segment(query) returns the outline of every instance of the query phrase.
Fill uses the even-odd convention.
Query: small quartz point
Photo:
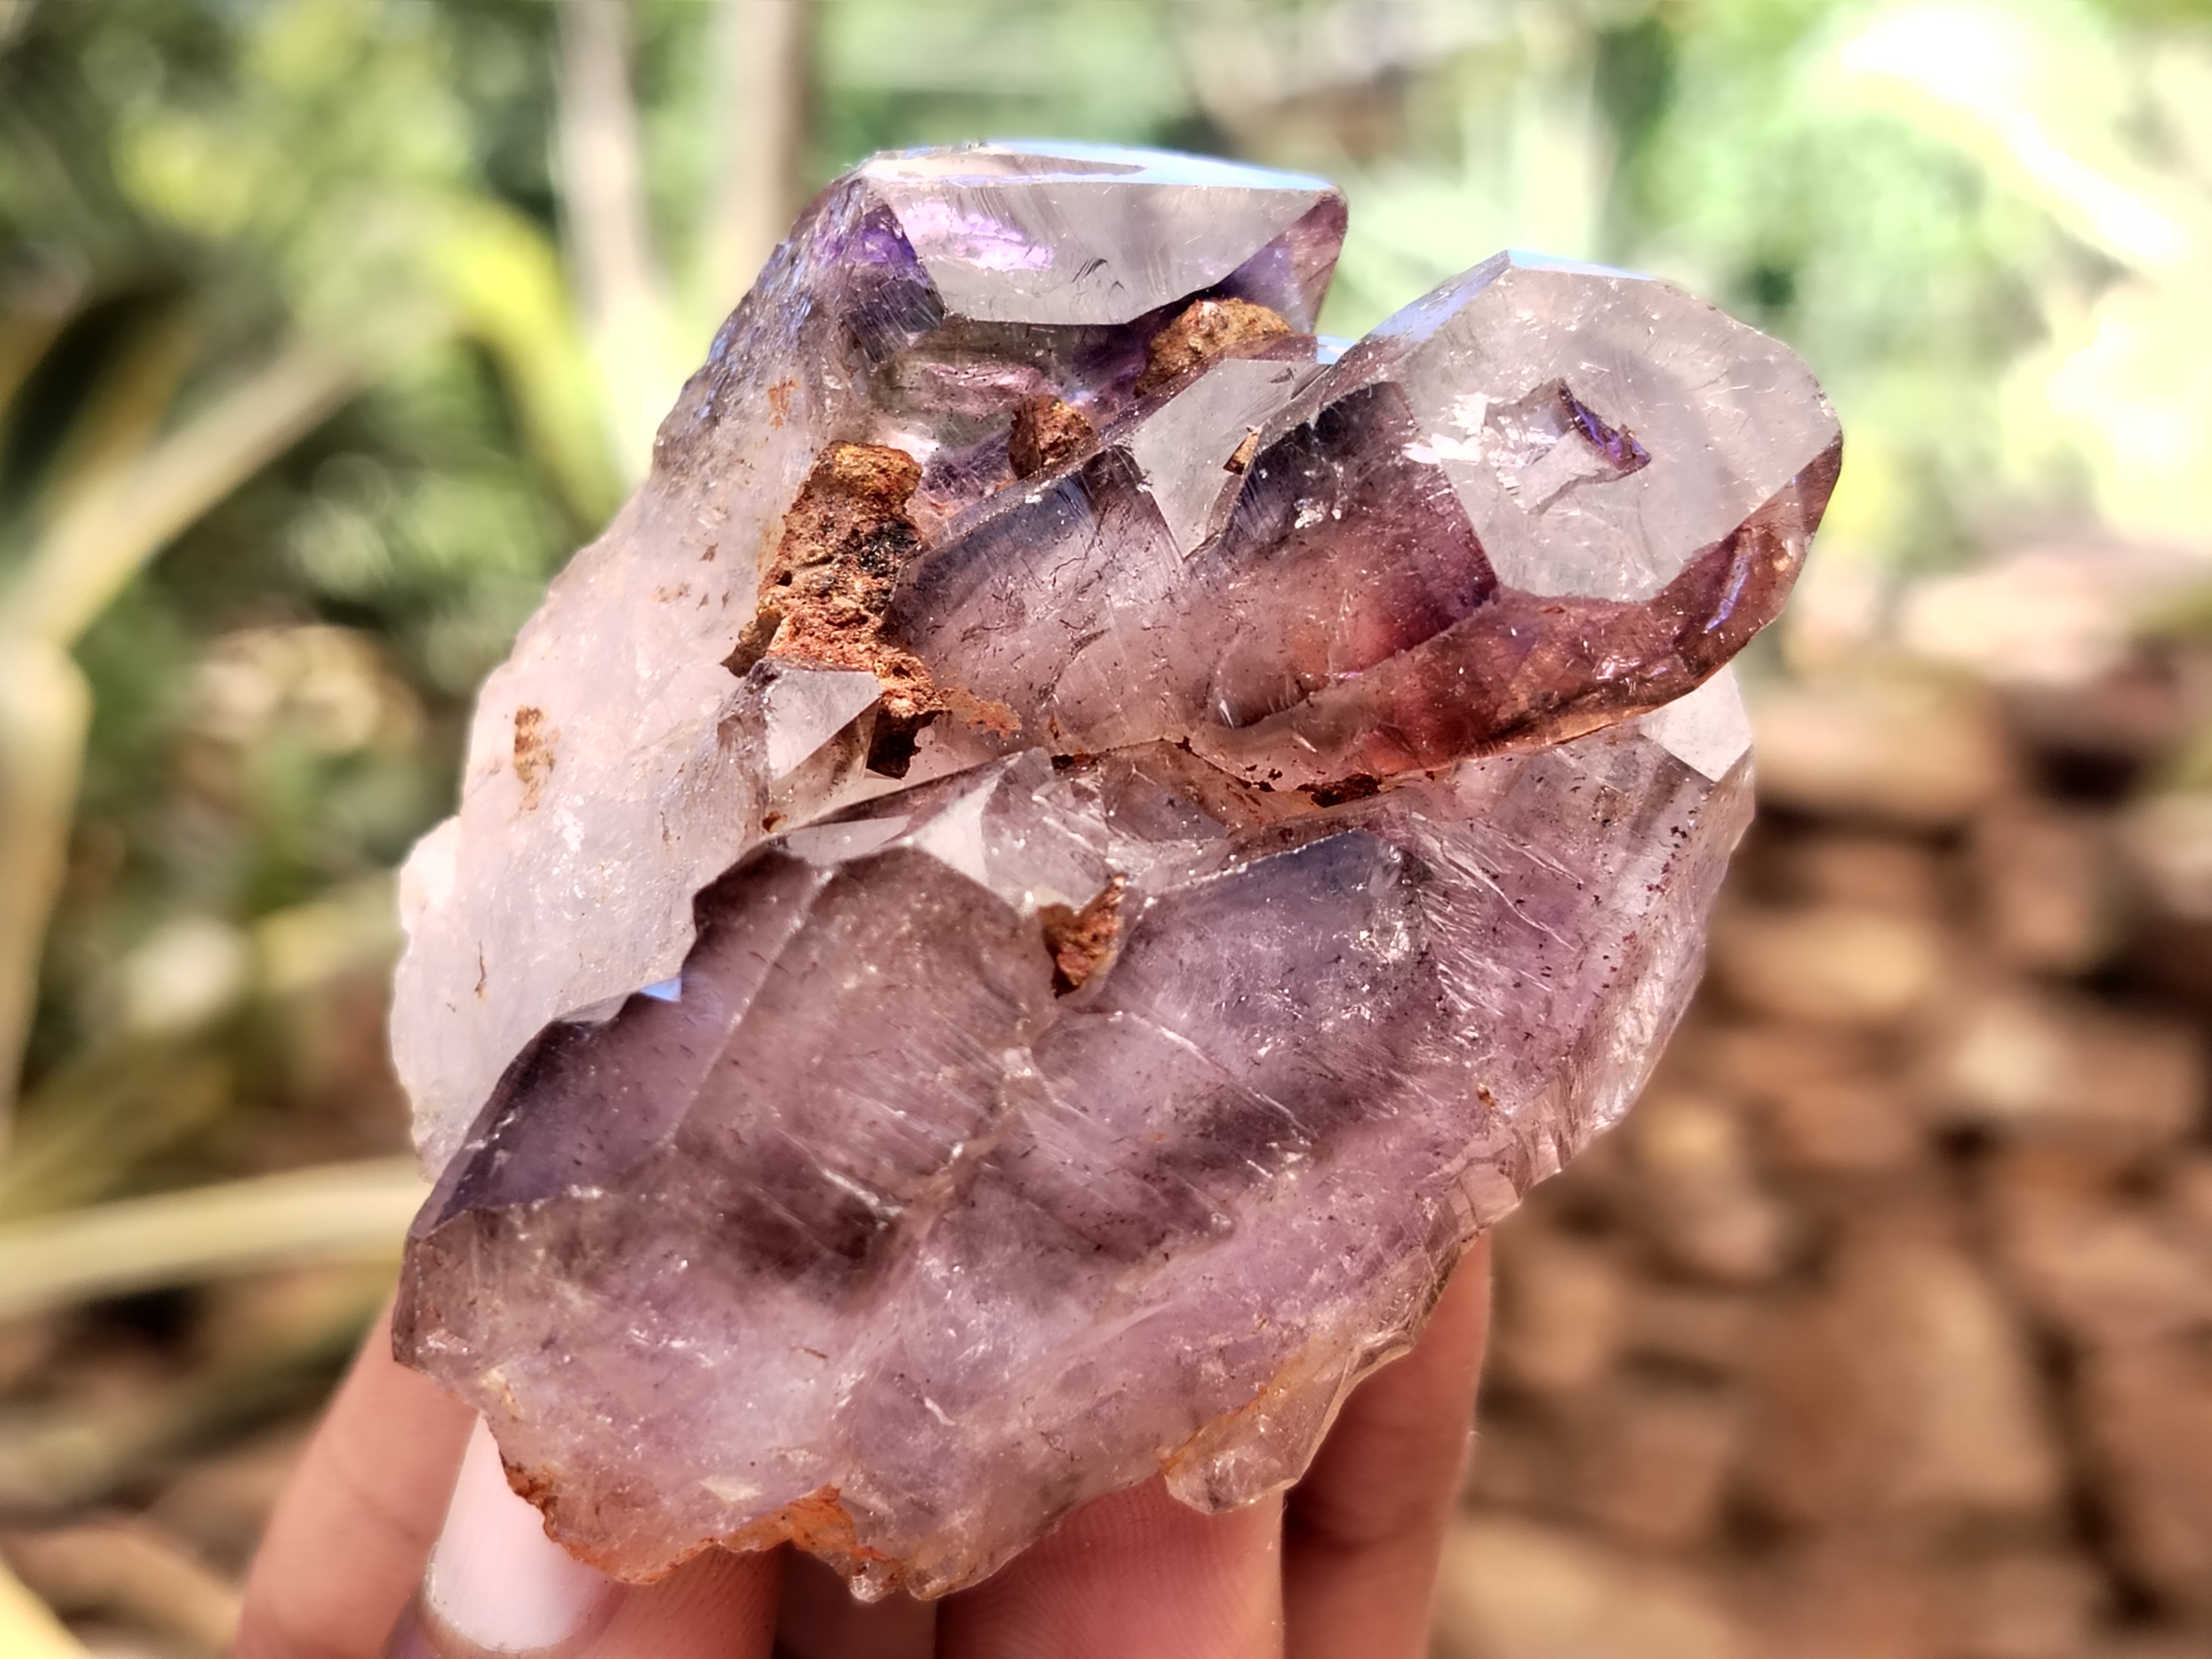
[[[1629,1105],[1696,982],[1709,904],[1751,808],[1749,731],[1727,661],[1783,603],[1835,480],[1841,441],[1829,404],[1787,349],[1665,284],[1615,271],[1500,254],[1346,348],[1310,333],[1345,225],[1342,198],[1323,182],[1180,155],[1069,146],[981,146],[879,156],[830,185],[800,218],[661,428],[649,482],[558,580],[479,702],[460,808],[409,860],[393,1039],[436,1189],[410,1235],[395,1347],[488,1417],[514,1480],[572,1552],[629,1579],[651,1578],[702,1547],[798,1543],[844,1570],[860,1593],[943,1594],[984,1577],[1084,1500],[1160,1473],[1185,1502],[1220,1509],[1297,1479],[1348,1389],[1407,1346],[1466,1244]]]

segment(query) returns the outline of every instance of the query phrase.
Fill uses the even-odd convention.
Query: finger
[[[509,1489],[490,1431],[479,1424],[473,1431],[422,1585],[392,1632],[385,1659],[765,1659],[772,1640],[779,1559],[772,1554],[735,1555],[711,1550],[650,1587],[628,1587],[574,1559],[546,1536],[538,1511]]]
[[[839,1574],[811,1556],[794,1553],[786,1561],[781,1582],[776,1638],[776,1659],[931,1659],[935,1652],[936,1605],[896,1593],[872,1605],[854,1599]]]
[[[1474,1403],[1489,1320],[1490,1273],[1486,1237],[1463,1258],[1412,1353],[1376,1372],[1354,1390],[1310,1470],[1286,1500],[1284,1542],[1284,1595],[1289,1659],[1418,1659],[1427,1652],[1431,1607],[1443,1539],[1458,1492],[1472,1432]]]
[[[982,1585],[946,1599],[939,1613],[939,1651],[948,1659],[1273,1659],[1282,1652],[1279,1501],[1270,1498],[1226,1513],[1204,1516],[1175,1501],[1158,1480],[1093,1501]]]
[[[434,1384],[392,1359],[388,1313],[372,1328],[273,1514],[250,1575],[234,1659],[373,1659],[395,1617],[421,1579],[472,1420],[470,1412]]]

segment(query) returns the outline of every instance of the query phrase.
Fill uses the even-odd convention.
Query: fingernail
[[[555,1647],[577,1636],[613,1602],[621,1589],[616,1581],[572,1558],[546,1535],[538,1510],[508,1488],[495,1441],[481,1419],[471,1435],[438,1543],[433,1552],[422,1599],[433,1622],[463,1641],[491,1653],[528,1654]]]

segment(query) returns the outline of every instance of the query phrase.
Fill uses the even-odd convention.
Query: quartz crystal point
[[[1841,441],[1826,401],[1787,349],[1658,282],[1501,254],[1343,349],[1310,334],[1345,220],[1326,184],[1155,152],[986,146],[878,157],[817,198],[723,331],[659,434],[652,478],[557,581],[479,702],[460,809],[409,861],[394,1044],[437,1188],[410,1236],[396,1348],[488,1415],[515,1480],[573,1552],[626,1577],[650,1577],[702,1547],[795,1541],[843,1568],[861,1592],[944,1593],[987,1574],[1082,1500],[1161,1472],[1186,1502],[1234,1505],[1297,1478],[1352,1384],[1407,1345],[1466,1243],[1629,1104],[1697,980],[1705,911],[1750,808],[1748,732],[1726,661],[1780,606],[1833,484]]]

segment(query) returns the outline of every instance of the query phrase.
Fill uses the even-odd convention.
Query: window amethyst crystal
[[[1346,218],[1325,183],[1155,152],[985,146],[879,156],[830,186],[772,258],[660,431],[651,480],[562,575],[481,696],[460,808],[410,860],[394,1040],[437,1189],[411,1231],[395,1330],[398,1353],[487,1414],[515,1480],[573,1552],[626,1577],[650,1577],[703,1546],[798,1541],[876,1592],[943,1593],[986,1575],[1083,1499],[1158,1474],[1194,1505],[1234,1505],[1297,1477],[1347,1389],[1406,1346],[1468,1242],[1629,1104],[1694,984],[1707,906],[1750,809],[1748,730],[1726,663],[1781,605],[1835,480],[1841,439],[1819,387],[1787,349],[1660,282],[1500,254],[1346,347],[1310,333]]]

